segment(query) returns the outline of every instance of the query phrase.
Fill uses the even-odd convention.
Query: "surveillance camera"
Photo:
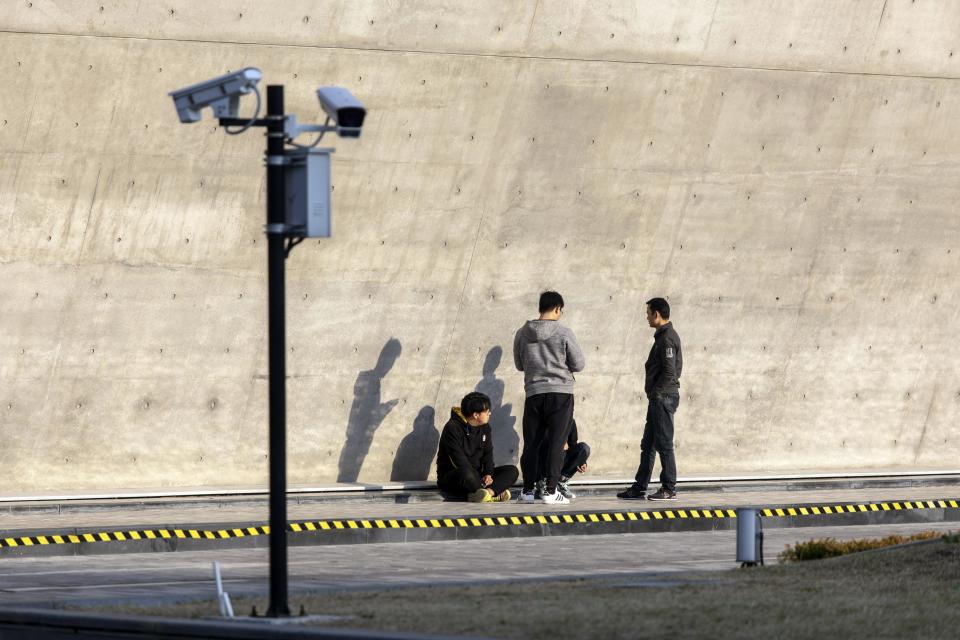
[[[169,93],[173,99],[181,122],[186,123],[201,121],[201,110],[209,105],[217,118],[237,117],[240,96],[256,90],[256,84],[263,76],[258,68],[249,67],[244,69],[183,88]]]
[[[367,109],[346,89],[341,87],[322,87],[317,90],[317,95],[324,111],[332,120],[337,127],[337,134],[342,137],[359,137]]]

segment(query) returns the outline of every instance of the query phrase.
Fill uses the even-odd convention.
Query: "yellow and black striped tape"
[[[288,524],[287,530],[293,533],[372,529],[414,529],[549,525],[555,525],[695,519],[713,519],[736,518],[735,510],[728,508],[698,508],[694,509],[678,509],[533,515],[473,516],[446,518],[395,519],[343,519],[295,522]],[[0,538],[0,548],[126,541],[165,540],[217,540],[269,535],[271,529],[267,524],[223,529],[156,529],[44,535]],[[930,509],[960,508],[957,500],[940,500],[912,501],[761,508],[757,509],[763,517],[791,517]]]
[[[777,508],[764,508],[759,510],[762,516],[769,517],[790,517],[816,515],[830,515],[856,513],[899,511],[920,509],[953,508],[958,508],[958,500],[927,500],[925,501],[911,501],[889,502],[858,504],[846,504],[815,506],[808,506]]]
[[[70,534],[56,534],[0,538],[0,547],[25,547],[39,545],[54,545],[125,541],[188,539],[212,540],[250,536],[269,535],[270,526],[251,526],[222,530],[176,529],[134,530]]]

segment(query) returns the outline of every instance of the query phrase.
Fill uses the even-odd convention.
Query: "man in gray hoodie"
[[[585,364],[584,356],[573,332],[559,322],[564,306],[563,296],[552,290],[540,295],[538,319],[529,321],[516,333],[514,344],[514,358],[517,369],[524,372],[526,397],[523,414],[523,450],[520,461],[523,478],[523,490],[519,500],[532,503],[536,498],[535,485],[541,478],[545,478],[545,485],[540,496],[541,501],[547,504],[563,504],[570,501],[556,490],[564,460],[563,446],[568,437],[573,417],[574,403],[574,373],[582,370]]]

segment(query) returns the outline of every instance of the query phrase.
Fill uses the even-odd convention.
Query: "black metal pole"
[[[268,270],[269,392],[270,552],[270,601],[267,615],[271,617],[289,616],[288,595],[286,481],[285,317],[285,230],[284,97],[282,85],[268,85],[267,90],[267,212]]]

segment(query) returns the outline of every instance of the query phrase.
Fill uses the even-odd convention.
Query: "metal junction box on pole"
[[[313,238],[317,237],[326,238],[331,236],[331,155],[335,150],[331,148],[286,150],[286,155],[289,162],[286,168],[286,196],[287,202],[286,213],[287,235]]]

